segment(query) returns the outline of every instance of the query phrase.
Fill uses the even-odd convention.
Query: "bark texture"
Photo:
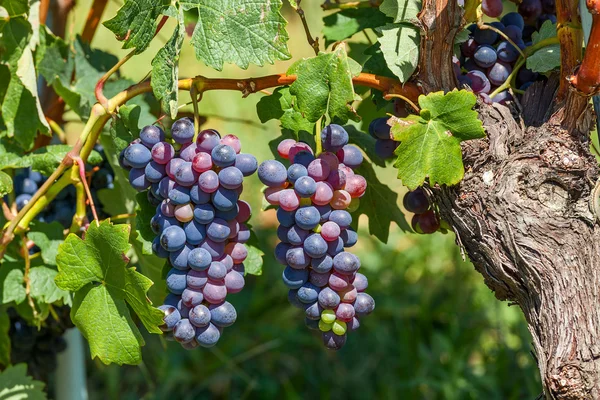
[[[600,225],[596,222],[598,163],[589,152],[589,134],[593,120],[586,101],[569,94],[566,100],[557,105],[559,79],[555,78],[545,83],[535,83],[522,98],[522,106],[511,109],[504,106],[478,104],[478,110],[487,134],[485,139],[463,142],[463,156],[466,172],[463,182],[452,188],[432,188],[432,195],[442,217],[450,223],[457,235],[457,240],[498,299],[512,301],[520,306],[527,320],[542,379],[546,399],[569,400],[600,399]],[[453,89],[455,85],[451,62],[453,40],[461,24],[461,11],[452,0],[425,0],[419,17],[422,29],[419,80],[424,92]]]

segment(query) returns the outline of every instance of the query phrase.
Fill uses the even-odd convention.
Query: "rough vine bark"
[[[573,102],[554,104],[559,86],[556,78],[546,83],[537,83],[522,98],[522,113],[500,105],[477,105],[488,138],[463,143],[463,154],[466,173],[463,181],[454,188],[432,187],[432,195],[443,218],[450,223],[457,235],[457,240],[498,299],[515,302],[521,307],[528,323],[546,398],[565,400],[600,399],[600,226],[594,211],[597,193],[595,189],[599,173],[598,163],[589,151],[589,134],[593,120],[589,111]],[[420,18],[423,26],[421,66],[436,60],[435,69],[422,68],[418,79],[427,91],[453,89],[447,74],[452,74],[451,47],[435,38],[452,39],[460,24],[456,17],[457,9],[443,0],[425,0]],[[564,117],[577,122],[564,124]]]

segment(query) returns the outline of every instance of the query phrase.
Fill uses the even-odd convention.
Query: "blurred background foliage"
[[[359,244],[355,247],[369,281],[369,292],[377,302],[376,312],[361,321],[361,329],[351,334],[344,349],[336,353],[323,350],[319,335],[305,328],[302,312],[288,305],[286,288],[280,281],[282,267],[275,262],[271,252],[277,243],[275,211],[260,212],[261,197],[259,180],[252,176],[242,195],[254,206],[253,224],[266,254],[263,276],[247,278],[247,288],[230,299],[238,311],[237,323],[227,331],[216,349],[187,351],[156,336],[147,335],[143,364],[139,366],[106,366],[96,361],[88,361],[88,388],[91,399],[301,398],[348,399],[534,399],[542,391],[525,321],[519,309],[497,301],[471,264],[462,260],[452,234],[421,236],[402,231],[394,224],[387,244],[380,243],[365,230],[368,221],[362,217]],[[272,157],[268,143],[280,135],[277,122],[261,124],[256,116],[256,104],[263,93],[242,99],[239,92],[207,92],[200,104],[200,112],[207,120],[205,126],[238,135],[242,140],[244,152],[252,152],[260,161]],[[314,56],[297,15],[286,5],[284,15],[289,22],[291,60],[263,67],[252,66],[246,71],[227,65],[221,74],[196,61],[191,46],[184,47],[180,65],[181,77],[200,75],[239,78],[283,72],[298,58]],[[121,70],[122,76],[138,81],[146,77],[153,56],[167,39],[173,27],[167,26],[146,52],[127,63]],[[108,30],[101,25],[91,45],[122,57],[129,51],[119,49],[119,44]],[[319,34],[323,26],[320,1],[302,2],[313,35]],[[356,124],[364,131],[372,118],[385,115],[385,110],[377,111],[367,93],[356,89],[365,99],[358,108],[364,122]],[[365,34],[348,43],[349,55],[360,62],[366,58],[363,52],[373,38]],[[91,1],[78,1],[68,32],[80,32]],[[382,180],[399,193],[400,202],[404,191],[392,168],[374,167]],[[114,16],[121,1],[111,1],[105,13],[104,19]],[[82,126],[73,121],[66,126],[66,132],[76,137]],[[188,102],[190,97],[183,92],[181,102]]]

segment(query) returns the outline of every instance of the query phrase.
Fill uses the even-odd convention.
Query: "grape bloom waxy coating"
[[[342,126],[333,124],[326,127],[321,134],[323,153],[315,155],[308,144],[287,139],[280,142],[276,150],[282,158],[290,160],[291,165],[287,166],[276,160],[265,160],[258,168],[258,177],[267,187],[263,193],[268,203],[278,207],[277,218],[280,224],[277,233],[281,242],[275,247],[275,259],[285,266],[282,275],[283,282],[289,290],[288,299],[292,305],[304,310],[306,326],[322,331],[324,347],[337,350],[345,344],[347,332],[359,328],[358,318],[373,312],[376,303],[365,291],[368,285],[367,277],[357,271],[361,266],[358,257],[344,249],[356,244],[357,234],[350,226],[353,218],[347,209],[353,201],[356,206],[367,189],[367,181],[352,170],[362,163],[363,156],[359,148],[348,144],[348,134]],[[377,139],[391,141],[387,119],[381,119],[372,124],[371,132]]]
[[[162,329],[169,339],[176,340],[186,349],[214,346],[220,338],[224,328],[233,324],[238,316],[234,306],[226,300],[227,294],[240,292],[244,286],[244,261],[248,253],[244,243],[249,239],[250,231],[246,223],[250,217],[251,209],[247,203],[239,199],[244,178],[256,172],[259,164],[253,155],[241,153],[241,142],[234,134],[223,137],[214,129],[202,130],[194,142],[195,124],[186,117],[173,122],[169,140],[163,130],[156,126],[145,126],[140,133],[140,139],[133,142],[124,150],[121,165],[130,171],[130,183],[137,191],[147,191],[149,201],[156,206],[156,213],[150,222],[153,232],[157,235],[153,243],[153,250],[157,256],[167,259],[171,269],[167,274],[166,283],[170,293],[159,308],[165,314]]]

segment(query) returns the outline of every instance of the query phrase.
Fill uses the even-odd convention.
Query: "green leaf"
[[[179,59],[181,48],[185,33],[182,10],[179,10],[180,15],[177,26],[174,31],[172,36],[162,49],[160,49],[152,61],[151,83],[154,95],[161,103],[162,109],[175,119],[178,112],[178,99]]]
[[[10,354],[11,342],[9,334],[10,326],[10,319],[5,309],[0,309],[0,365],[7,366],[10,364]]]
[[[396,151],[398,157],[394,164],[398,171],[398,176],[409,189],[414,190],[428,178],[430,184],[451,185],[457,184],[465,176],[460,143],[465,140],[480,138],[485,136],[481,121],[477,117],[477,112],[472,109],[476,102],[476,96],[464,90],[459,91],[455,90],[446,94],[442,92],[431,93],[426,96],[422,95],[418,98],[421,109],[420,116],[412,115],[404,119],[399,119],[392,127],[392,132],[396,140],[401,142]]]
[[[408,22],[413,21],[417,19],[417,14],[421,11],[422,5],[420,0],[384,0],[382,4],[380,5],[379,10],[387,16],[393,18],[393,23]]]
[[[24,277],[23,273],[24,263],[15,261],[4,261],[0,266],[0,304],[6,304],[12,302],[18,304],[24,301],[26,297],[26,292],[24,282]]]
[[[33,379],[33,378],[27,375],[27,365],[23,363],[12,366],[10,366],[0,374],[0,398],[10,400],[28,399],[29,400],[43,400],[48,399],[44,390],[45,383]]]
[[[135,207],[136,215],[135,222],[136,234],[136,240],[142,244],[142,253],[148,255],[153,254],[152,249],[152,242],[157,235],[152,230],[150,224],[151,219],[156,213],[156,207],[153,207],[148,200],[146,192],[142,192],[135,195],[136,203],[136,209]]]
[[[97,190],[96,193],[101,204],[103,212],[107,213],[108,215],[113,216],[129,213],[128,207],[122,199],[123,195],[120,185],[114,184],[114,187],[110,189],[105,189]]]
[[[71,233],[60,247],[57,262],[59,272],[55,280],[59,288],[75,292],[74,303],[71,312],[71,319],[89,341],[92,358],[97,356],[103,363],[136,364],[141,361],[141,347],[144,341],[130,314],[127,304],[133,309],[148,331],[152,333],[161,333],[158,327],[162,322],[162,312],[152,306],[146,295],[147,290],[152,286],[152,282],[133,268],[127,268],[128,258],[124,255],[129,249],[129,225],[114,225],[108,221],[102,221],[99,226],[91,224],[83,240]]]
[[[368,217],[369,225],[369,233],[377,238],[384,243],[388,241],[391,222],[395,222],[403,231],[411,231],[404,215],[397,204],[398,194],[388,186],[379,181],[378,177],[371,164],[364,160],[360,167],[356,168],[356,172],[364,177],[368,181],[366,192],[360,199],[360,203],[357,210],[353,215],[353,228],[357,229],[359,215],[364,214]]]
[[[60,301],[64,304],[71,304],[71,299],[68,292],[58,288],[54,280],[57,274],[56,270],[43,266],[36,266],[38,267],[31,268],[29,273],[30,287],[30,294],[37,302],[49,304]]]
[[[311,133],[314,131],[315,122],[309,122],[300,112],[295,109],[296,98],[290,94],[290,87],[280,87],[275,90],[272,95],[262,97],[257,104],[257,113],[261,122],[264,123],[272,119],[276,119],[280,120],[282,128],[291,130],[296,133],[303,131]]]
[[[0,3],[0,7],[3,7],[6,11],[8,16],[12,17],[18,15],[27,14],[29,10],[29,6],[28,1],[24,0],[5,0]]]
[[[123,42],[123,49],[136,48],[136,54],[142,53],[148,47],[154,36],[158,23],[157,19],[159,15],[165,12],[170,5],[170,1],[166,0],[126,0],[123,6],[118,10],[117,15],[103,24],[116,35],[117,39]]]
[[[7,194],[11,193],[13,190],[13,185],[12,178],[7,174],[1,171],[0,172],[0,197],[2,197]]]
[[[0,169],[5,168],[25,168],[30,167],[34,170],[48,176],[55,170],[66,155],[72,148],[72,146],[60,144],[62,145],[50,145],[39,149],[28,155],[18,158],[14,157],[9,153],[6,155],[7,163],[0,165]],[[93,150],[90,154],[88,161],[91,165],[96,165],[102,162],[102,157],[97,151]],[[0,160],[2,160],[2,156],[0,153]]]
[[[297,79],[290,87],[290,94],[296,97],[297,101],[295,108],[305,116],[308,121],[315,122],[327,112],[331,119],[339,123],[345,123],[350,119],[355,120],[359,119],[352,104],[356,98],[352,82],[353,72],[355,66],[353,61],[349,61],[344,46],[338,46],[335,51],[328,53],[322,53],[315,57],[301,60],[293,64],[287,72],[291,75],[297,75]]]
[[[55,36],[47,28],[42,30],[40,37],[40,44],[36,52],[36,66],[39,74],[43,76],[49,85],[53,85],[57,80],[66,83],[70,83],[74,67],[74,61],[69,44],[59,37]]]
[[[115,146],[115,154],[119,154],[124,149],[137,137],[139,136],[139,128],[138,123],[140,115],[140,107],[136,105],[128,105],[119,107],[119,118],[116,118],[110,128],[110,134]]]
[[[59,245],[64,241],[63,228],[57,221],[49,224],[35,220],[30,223],[30,231],[26,236],[31,240],[40,248],[43,261],[48,265],[56,266],[56,258]]]
[[[249,254],[243,263],[244,265],[245,274],[256,275],[262,275],[263,264],[264,262],[263,258],[264,254],[259,248],[259,242],[258,238],[253,230],[251,225],[247,222],[248,229],[249,227],[251,233],[249,241],[245,245]]]
[[[365,29],[374,28],[384,25],[390,21],[385,15],[376,8],[356,8],[343,10],[329,15],[323,18],[324,26],[322,31],[325,38],[327,47],[334,42],[344,40]]]
[[[288,35],[285,28],[286,22],[280,12],[282,4],[281,0],[184,0],[180,2],[185,10],[198,8],[199,18],[192,35],[191,42],[195,49],[196,57],[207,65],[217,70],[222,70],[224,63],[233,63],[243,69],[247,69],[250,63],[262,66],[267,62],[271,64],[278,60],[288,60],[291,56],[287,47]]]
[[[413,25],[405,24],[388,24],[380,29],[382,36],[377,39],[381,46],[381,50],[388,67],[403,83],[408,81],[417,67],[419,56],[420,36],[418,31]]]
[[[545,73],[560,67],[561,63],[560,56],[560,45],[556,43],[541,48],[527,58],[526,63],[526,67],[534,72]],[[547,19],[543,24],[538,31],[532,34],[532,45],[536,45],[542,41],[557,37],[557,26]]]
[[[544,40],[552,38],[557,36],[557,25],[552,23],[550,20],[546,20],[542,25],[538,31],[533,32],[532,37],[532,44],[534,45]]]

